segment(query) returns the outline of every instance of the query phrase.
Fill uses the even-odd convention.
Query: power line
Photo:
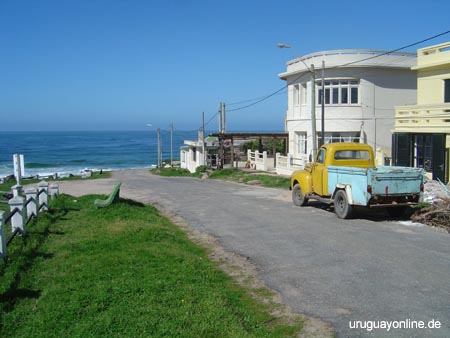
[[[331,69],[343,67],[365,61],[376,58],[396,52],[434,39],[447,34],[450,33],[450,30],[443,32],[417,42],[392,50],[382,53],[363,59],[336,66],[327,69]],[[230,112],[236,111],[248,108],[264,101],[275,95],[283,90],[291,84],[297,81],[307,73],[303,73],[289,82],[288,82],[281,88],[268,95],[260,97],[256,102],[234,109],[228,110]],[[254,100],[250,99],[250,100],[241,101],[240,103],[250,102]],[[233,104],[238,104],[237,102]]]
[[[365,61],[379,57],[393,53],[397,52],[410,47],[429,41],[436,38],[447,34],[450,33],[450,29],[448,31],[440,33],[431,37],[422,40],[402,47],[392,50],[363,59],[357,61],[349,62],[349,63],[332,67],[330,69],[343,67],[357,63]]]

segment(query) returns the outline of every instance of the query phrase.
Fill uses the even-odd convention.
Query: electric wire
[[[333,69],[347,66],[365,61],[376,58],[396,52],[437,38],[450,33],[450,29],[446,31],[433,36],[396,49],[381,53],[370,57],[340,65],[328,68],[329,69]],[[272,93],[261,97],[255,102],[244,106],[229,110],[227,112],[239,111],[250,107],[260,103],[272,97],[286,88],[291,84],[299,80],[303,76],[308,73],[302,73],[297,77],[286,83],[282,88],[278,89]],[[241,103],[254,101],[256,99],[251,99],[249,100],[241,101]],[[233,104],[238,104],[237,102]],[[311,70],[307,69],[311,72]]]

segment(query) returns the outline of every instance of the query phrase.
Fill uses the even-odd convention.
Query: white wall
[[[394,127],[395,105],[413,104],[416,99],[416,73],[407,67],[401,68],[384,68],[380,65],[379,67],[350,67],[325,70],[325,79],[337,79],[352,78],[360,80],[359,89],[359,105],[325,105],[325,132],[362,131],[361,135],[371,147],[387,149],[390,153],[392,131]],[[289,154],[299,155],[295,142],[295,131],[307,132],[308,138],[307,154],[311,153],[311,102],[311,85],[309,72],[299,80],[307,83],[307,104],[294,105],[294,83],[288,86],[288,110],[286,114],[286,127],[289,134]],[[316,131],[321,132],[321,106],[316,106]],[[300,76],[299,74],[294,74],[287,77],[288,84]],[[317,79],[321,78],[321,69],[316,69]]]

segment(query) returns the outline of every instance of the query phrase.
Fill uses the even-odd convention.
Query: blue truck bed
[[[422,200],[421,187],[423,184],[423,169],[406,167],[392,167],[384,166],[376,168],[362,168],[338,166],[328,166],[328,191],[332,194],[338,188],[342,189],[345,185],[347,192],[351,193],[349,202],[354,205],[371,206],[386,206],[390,204],[408,204],[420,202]]]

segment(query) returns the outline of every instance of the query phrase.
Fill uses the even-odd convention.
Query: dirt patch
[[[331,325],[317,318],[305,316],[305,315],[294,313],[290,307],[283,302],[281,295],[267,286],[262,280],[258,279],[258,271],[256,267],[248,258],[232,252],[226,251],[220,244],[218,239],[211,235],[191,228],[187,222],[180,216],[163,208],[159,205],[152,204],[159,210],[161,214],[168,218],[176,225],[185,230],[190,240],[201,246],[209,250],[209,258],[218,265],[220,269],[233,278],[239,285],[243,287],[255,298],[266,304],[270,305],[270,313],[274,318],[284,320],[288,323],[295,323],[302,322],[303,328],[297,337],[302,338],[319,338],[334,337],[334,331]]]

